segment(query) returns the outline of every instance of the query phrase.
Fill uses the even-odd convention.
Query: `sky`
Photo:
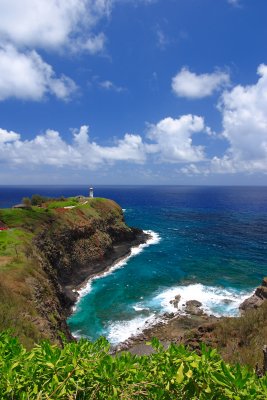
[[[267,185],[267,0],[15,0],[0,0],[0,184],[88,184],[98,185],[113,184],[236,185]]]

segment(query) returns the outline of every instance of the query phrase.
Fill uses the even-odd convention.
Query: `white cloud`
[[[191,136],[196,133],[204,131],[205,127],[204,121],[202,117],[196,116],[190,114],[188,115],[184,115],[177,119],[174,119],[170,117],[164,119],[155,125],[150,125],[149,127],[148,138],[156,143],[147,146],[147,151],[153,153],[157,153],[158,158],[162,161],[175,163],[180,162],[194,162],[202,160],[205,158],[204,154],[204,150],[202,146],[194,146]]]
[[[125,91],[125,88],[118,86],[111,81],[109,80],[104,80],[106,81],[99,82],[99,86],[104,89],[117,92],[119,93]]]
[[[109,15],[113,0],[25,0],[21,1],[13,0],[0,0],[0,100],[4,100],[10,97],[37,101],[42,99],[46,94],[50,93],[63,100],[68,100],[76,88],[75,82],[65,75],[56,77],[52,67],[42,59],[38,52],[43,49],[47,51],[57,51],[57,55],[68,51],[73,53],[84,52],[95,54],[103,51],[106,38],[103,32],[95,33],[96,24],[101,17]]]
[[[102,33],[98,33],[100,34],[93,36],[92,35],[85,40],[81,39],[78,39],[74,42],[72,42],[71,50],[74,52],[87,51],[91,54],[93,55],[99,53],[101,53],[104,49],[106,40],[106,36]]]
[[[220,89],[225,85],[229,84],[230,80],[229,74],[221,71],[216,71],[210,74],[202,74],[198,75],[190,71],[187,67],[183,67],[172,80],[172,89],[177,96],[181,97],[185,97],[191,99],[198,99],[206,97],[212,95],[215,91]]]
[[[35,165],[48,165],[58,167],[67,166],[72,167],[93,169],[97,166],[103,164],[108,164],[120,161],[139,163],[143,163],[146,161],[162,161],[168,163],[197,162],[204,159],[204,149],[200,146],[194,146],[192,142],[191,135],[205,130],[203,118],[190,115],[185,115],[177,119],[168,118],[161,120],[157,125],[150,125],[148,135],[150,142],[144,142],[140,135],[126,133],[122,139],[118,140],[111,146],[104,146],[100,145],[94,141],[90,141],[89,134],[89,126],[83,126],[78,130],[74,130],[72,143],[67,143],[57,131],[49,129],[42,135],[37,135],[33,140],[22,140],[19,134],[0,129],[0,162],[12,165],[22,165],[26,166]]]
[[[74,43],[77,41],[79,47],[91,51],[90,41],[92,41],[91,32],[97,21],[102,17],[109,14],[111,5],[111,0],[25,0],[21,1],[13,0],[1,0],[0,7],[0,30],[1,40],[11,43],[17,47],[56,49],[69,46],[73,47]],[[98,48],[102,47],[98,43]],[[84,45],[80,45],[83,41]]]
[[[254,172],[258,171],[267,172],[267,65],[262,64],[258,68],[258,74],[260,77],[258,81],[255,85],[245,86],[240,85],[236,86],[231,90],[223,93],[219,107],[222,113],[223,121],[223,135],[228,141],[230,146],[224,157],[220,159],[216,157],[213,160],[213,168],[219,171],[229,170],[233,172],[239,171]]]
[[[69,78],[63,75],[58,78],[50,65],[44,62],[40,56],[34,51],[28,51],[24,53],[18,52],[12,45],[7,45],[4,47],[0,47],[0,100],[4,100],[10,97],[14,97],[19,99],[36,100],[42,100],[46,94],[52,94],[59,98],[59,99],[68,100],[70,96],[76,89],[75,83]]]
[[[50,51],[60,54],[86,52],[93,55],[104,52],[106,40],[105,33],[97,31],[97,24],[101,18],[110,16],[113,4],[123,2],[122,0],[0,0],[0,101],[11,97],[37,101],[43,98],[46,94],[50,93],[63,100],[69,99],[76,88],[75,83],[68,77],[64,76],[56,77],[52,66],[45,62],[39,54],[41,50]],[[149,3],[150,1],[140,0],[140,2]]]
[[[39,135],[31,140],[20,140],[20,136],[12,132],[8,132],[3,130],[0,131],[0,138],[3,137],[3,141],[0,140],[0,161],[14,165],[48,165],[58,167],[67,166],[94,169],[98,164],[110,163],[117,161],[130,161],[138,163],[143,163],[146,157],[141,137],[137,135],[127,134],[113,146],[101,146],[96,143],[89,140],[89,126],[82,126],[79,131],[73,131],[73,142],[70,144],[63,140],[59,132],[49,129],[43,135]]]
[[[199,175],[203,173],[202,169],[198,167],[194,164],[190,164],[185,166],[179,171],[188,176],[190,176]]]
[[[267,174],[267,65],[261,64],[257,70],[259,77],[258,81],[253,85],[244,86],[239,84],[230,90],[224,91],[221,97],[219,107],[218,107],[222,114],[222,119],[223,131],[220,137],[225,139],[228,144],[228,147],[223,156],[215,156],[211,159],[205,161],[197,166],[189,165],[182,168],[181,172],[188,175],[205,174],[230,174],[243,173],[247,174],[260,173]],[[210,129],[206,129],[206,133],[210,136]],[[213,138],[215,133],[212,133]]]
[[[168,38],[164,32],[163,31],[163,30],[158,27],[156,31],[157,40],[157,44],[158,46],[161,50],[165,50],[166,48],[169,44],[170,43]]]
[[[3,143],[16,141],[20,139],[20,135],[18,133],[11,131],[7,131],[3,129],[0,128],[0,143]]]

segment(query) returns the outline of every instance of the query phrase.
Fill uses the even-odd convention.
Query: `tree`
[[[22,199],[22,203],[27,207],[30,208],[31,206],[31,199],[29,197],[25,197]]]
[[[48,199],[47,198],[38,194],[33,194],[31,200],[31,204],[34,206],[41,206],[43,202],[44,202]]]

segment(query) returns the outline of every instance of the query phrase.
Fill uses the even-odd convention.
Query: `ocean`
[[[130,256],[114,265],[111,269],[96,279],[92,280],[81,290],[79,300],[72,315],[68,321],[69,327],[75,336],[88,338],[94,340],[103,334],[113,345],[123,341],[133,334],[137,334],[145,327],[159,320],[163,313],[175,311],[170,301],[178,294],[182,295],[179,305],[181,313],[187,300],[199,300],[208,314],[237,316],[239,304],[253,292],[267,273],[267,187],[217,187],[163,186],[96,186],[94,196],[111,198],[119,203],[124,210],[125,219],[129,225],[138,227],[151,233],[151,240],[146,244],[133,249]],[[87,194],[88,190],[87,186],[29,187],[7,187],[0,187],[0,208],[10,206],[21,201],[21,197],[30,196],[35,193],[53,197]]]

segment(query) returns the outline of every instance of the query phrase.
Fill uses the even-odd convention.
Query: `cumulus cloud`
[[[111,0],[25,0],[21,1],[13,0],[2,0],[0,6],[0,32],[1,40],[9,42],[18,47],[23,47],[53,49],[57,49],[63,46],[69,46],[73,47],[73,43],[77,41],[78,46],[91,51],[92,49],[90,45],[91,35],[91,30],[99,19],[110,12]],[[85,45],[82,46],[82,40]],[[95,46],[92,50],[95,51]],[[102,47],[98,45],[98,48]]]
[[[8,131],[0,128],[0,144],[3,143],[17,141],[20,139],[20,135],[17,133],[12,131]]]
[[[148,135],[150,142],[144,141],[140,135],[126,133],[123,138],[118,140],[111,146],[103,146],[89,139],[89,127],[85,125],[78,130],[73,130],[73,139],[71,143],[66,142],[58,132],[49,128],[43,135],[37,135],[33,140],[22,140],[20,135],[14,132],[0,129],[0,162],[18,166],[22,164],[27,166],[34,165],[48,165],[58,167],[66,166],[92,169],[102,164],[108,164],[120,161],[124,161],[136,163],[143,163],[152,157],[152,161],[163,161],[168,163],[197,162],[203,160],[204,156],[204,149],[200,146],[193,146],[191,135],[205,130],[204,120],[200,117],[191,115],[186,115],[176,119],[168,118],[161,120],[158,124],[149,126],[149,131]]]
[[[0,64],[0,101],[12,97],[26,100],[39,100],[49,93],[63,100],[69,99],[76,88],[74,81],[66,76],[56,77],[52,66],[45,62],[40,55],[40,51],[57,52],[57,54],[85,52],[94,55],[104,51],[106,40],[105,34],[97,29],[97,24],[101,18],[110,16],[113,4],[122,2],[122,0],[27,0],[20,1],[15,0],[0,0],[0,51],[1,55]],[[140,0],[140,3],[150,3],[150,0]]]
[[[151,147],[147,146],[147,151],[153,153],[157,153],[160,160],[167,162],[194,162],[202,160],[205,158],[204,153],[204,148],[201,146],[197,146],[193,145],[192,136],[193,134],[204,131],[205,127],[204,121],[202,117],[196,116],[190,114],[188,115],[184,115],[177,119],[174,119],[170,117],[164,119],[155,125],[149,125],[148,138],[155,142],[155,144],[151,144]]]
[[[25,0],[21,1],[13,0],[1,0],[0,5],[0,99],[4,100],[10,97],[31,100],[39,100],[49,93],[63,100],[69,99],[76,88],[75,82],[65,75],[56,77],[52,66],[45,62],[39,54],[40,50],[55,51],[62,54],[66,51],[74,53],[83,52],[95,54],[103,51],[106,38],[103,32],[95,32],[96,23],[104,16],[109,16],[112,0]]]
[[[244,173],[248,174],[257,173],[262,173],[267,174],[267,65],[261,64],[257,71],[259,78],[255,84],[245,86],[238,85],[229,90],[224,91],[221,97],[220,102],[218,107],[221,112],[223,129],[221,136],[228,144],[228,148],[222,156],[215,156],[211,159],[205,161],[197,166],[193,165],[189,165],[182,168],[181,172],[188,175],[213,173],[218,174],[227,174]],[[206,128],[206,133],[209,134],[209,129]]]
[[[262,171],[267,172],[267,65],[262,64],[258,68],[259,81],[256,84],[248,86],[237,85],[232,90],[223,92],[219,108],[221,110],[223,119],[223,137],[228,141],[230,146],[227,152],[223,158],[213,158],[213,168],[218,170],[241,171],[253,172],[258,171]]]
[[[7,45],[4,47],[0,47],[0,100],[4,100],[10,97],[14,97],[20,99],[41,100],[47,94],[52,94],[59,98],[59,99],[68,100],[70,96],[76,89],[75,83],[69,78],[63,75],[61,77],[57,77],[51,66],[43,61],[41,57],[34,51],[28,51],[24,53],[18,52],[12,45]]]
[[[180,97],[185,97],[191,99],[198,99],[210,96],[216,91],[229,84],[230,80],[229,74],[218,70],[210,74],[201,74],[197,75],[196,73],[190,71],[187,67],[183,67],[172,80],[172,89],[175,94]]]
[[[33,140],[21,140],[19,135],[13,132],[8,132],[4,130],[0,130],[0,161],[15,165],[48,165],[58,167],[68,166],[75,167],[95,168],[99,164],[109,163],[125,160],[140,163],[144,162],[145,158],[145,152],[141,137],[137,135],[127,134],[113,146],[101,146],[89,139],[89,126],[82,126],[79,131],[73,131],[73,141],[70,145],[60,136],[59,132],[49,129],[42,135],[37,135]]]
[[[185,166],[180,169],[181,170],[179,171],[188,176],[201,175],[203,174],[203,170],[204,169],[200,168],[194,164],[191,163],[191,164]]]

